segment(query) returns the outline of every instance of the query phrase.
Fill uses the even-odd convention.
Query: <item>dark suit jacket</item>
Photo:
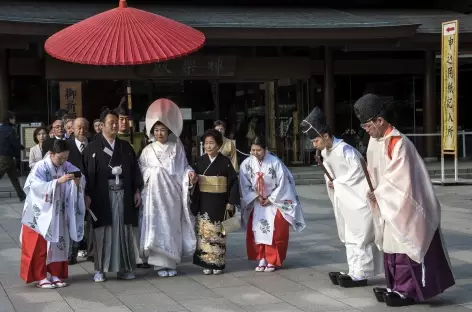
[[[83,174],[84,171],[83,160],[83,156],[80,152],[79,148],[78,148],[74,138],[71,138],[67,140],[67,142],[69,146],[69,153],[68,162],[80,169],[80,170]]]

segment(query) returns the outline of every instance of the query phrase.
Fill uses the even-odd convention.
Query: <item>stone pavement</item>
[[[139,270],[135,281],[118,281],[112,275],[107,283],[97,284],[92,281],[93,265],[87,261],[70,267],[70,287],[58,290],[42,290],[23,283],[18,276],[19,271],[20,251],[18,244],[22,206],[16,198],[0,199],[0,312],[81,311],[93,312],[150,311],[193,311],[197,312],[266,311],[369,311],[373,312],[392,311],[472,311],[472,195],[469,187],[440,187],[436,189],[443,208],[442,225],[458,284],[440,296],[422,304],[404,308],[390,308],[376,302],[371,290],[373,285],[381,285],[385,282],[381,276],[370,282],[369,287],[354,289],[344,289],[331,285],[326,273],[332,270],[346,269],[344,249],[337,236],[333,214],[324,186],[300,186],[298,189],[303,203],[308,226],[302,234],[292,234],[285,269],[272,273],[254,273],[254,264],[246,260],[244,233],[239,232],[229,235],[226,274],[218,276],[205,276],[187,258],[179,268],[181,275],[174,278],[160,278],[151,270]]]

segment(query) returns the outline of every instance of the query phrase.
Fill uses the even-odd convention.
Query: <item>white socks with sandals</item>
[[[267,263],[266,259],[261,259],[259,262],[259,263],[255,270],[257,272],[273,272],[277,269],[276,268],[274,265],[270,264]]]

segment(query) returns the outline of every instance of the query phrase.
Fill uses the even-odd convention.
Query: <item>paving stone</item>
[[[118,296],[119,300],[125,304],[129,308],[134,312],[172,312],[176,312],[185,311],[186,309],[168,296],[162,293],[146,293],[148,294],[128,295],[122,295]]]
[[[246,311],[246,310],[226,299],[220,298],[213,298],[211,299],[207,298],[205,299],[185,301],[181,301],[180,304],[192,312],[201,312],[214,311],[237,312],[242,312]]]
[[[218,294],[229,300],[234,303],[240,305],[250,305],[263,304],[278,303],[282,301],[274,296],[256,287],[252,286],[237,286],[239,287],[218,288],[213,290]]]

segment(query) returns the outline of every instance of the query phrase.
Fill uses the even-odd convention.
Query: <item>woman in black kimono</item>
[[[233,216],[235,210],[234,206],[239,204],[240,199],[238,177],[229,159],[218,152],[223,143],[223,138],[220,132],[214,129],[207,130],[203,137],[204,143],[204,147],[206,154],[198,158],[194,167],[196,175],[198,173],[198,182],[194,190],[192,197],[192,211],[196,218],[196,230],[197,244],[195,253],[193,259],[193,263],[204,268],[203,273],[207,275],[214,274],[221,274],[225,267],[226,241],[226,237],[222,232],[222,226],[221,222],[225,220],[226,210],[230,216]]]

